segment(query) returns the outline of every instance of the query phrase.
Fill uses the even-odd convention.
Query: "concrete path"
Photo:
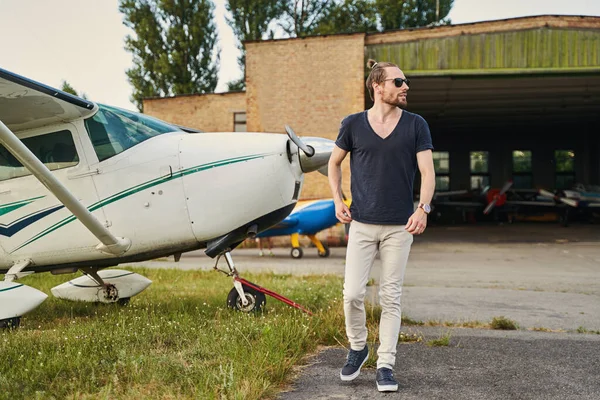
[[[499,399],[538,399],[551,400],[584,399],[595,400],[600,399],[600,335],[592,335],[514,331],[493,331],[477,329],[458,329],[424,328],[419,330],[409,329],[423,335],[425,342],[401,344],[398,347],[395,375],[399,382],[399,391],[395,393],[379,393],[375,386],[375,368],[364,368],[358,378],[351,382],[341,382],[339,372],[346,356],[346,350],[341,348],[329,348],[322,351],[308,361],[308,365],[298,370],[298,377],[286,391],[277,396],[277,400],[374,399],[441,399],[445,400],[456,399],[482,400]],[[450,345],[446,347],[430,347],[424,343],[450,333]]]
[[[353,383],[341,383],[338,373],[345,360],[347,350],[341,347],[324,349],[302,366],[289,390],[279,396],[279,400],[313,399],[376,399],[380,398],[431,399],[600,399],[600,334],[576,332],[592,331],[600,332],[600,226],[576,225],[564,228],[551,224],[514,225],[498,226],[433,227],[413,244],[404,283],[403,314],[415,320],[448,322],[489,321],[494,317],[503,316],[517,322],[519,331],[423,327],[402,327],[403,332],[422,334],[426,341],[450,333],[450,346],[430,347],[423,343],[399,344],[395,371],[400,383],[399,393],[379,394],[374,383],[375,369],[367,367]],[[343,277],[345,248],[332,248],[330,258],[318,258],[315,248],[304,248],[304,258],[297,260],[289,258],[289,249],[275,248],[275,257],[258,257],[256,249],[237,249],[232,254],[240,273],[267,272],[290,274],[332,274]],[[212,269],[214,261],[199,251],[185,254],[177,264],[168,259],[143,263],[149,268]],[[377,302],[377,284],[369,293],[370,301]],[[371,276],[377,282],[379,263],[377,259]],[[534,328],[555,330],[560,332],[533,331]]]
[[[600,330],[600,226],[584,225],[563,228],[546,224],[540,225],[469,227],[452,228],[440,227],[431,228],[427,235],[417,237],[413,245],[405,277],[403,300],[403,314],[417,320],[427,321],[432,320],[452,322],[478,321],[489,322],[493,317],[504,316],[515,321],[523,328],[543,328],[575,331],[580,327],[590,330]],[[274,257],[259,257],[256,249],[235,249],[232,255],[240,274],[252,272],[270,272],[284,274],[332,274],[342,277],[344,272],[345,248],[331,248],[331,255],[327,258],[318,257],[315,248],[305,248],[303,259],[292,259],[287,248],[274,248]],[[154,268],[212,269],[215,262],[200,251],[184,254],[177,264],[171,258],[147,262],[143,266]],[[377,283],[380,263],[377,259],[371,274]],[[377,287],[373,287],[370,296],[371,301],[377,302]],[[220,266],[227,266],[222,258]]]

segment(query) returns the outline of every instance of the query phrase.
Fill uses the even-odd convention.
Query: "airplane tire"
[[[323,257],[324,258],[329,257],[330,254],[330,250],[328,246],[324,244],[323,245],[325,251],[323,253],[319,252],[318,253],[319,257]]]
[[[126,306],[128,305],[130,301],[130,297],[125,297],[127,298],[119,298],[117,302],[120,306]]]
[[[15,317],[6,319],[0,321],[0,329],[14,329],[19,327],[21,318],[19,317]]]
[[[256,290],[251,288],[244,285],[243,287],[246,298],[248,300],[248,304],[245,306],[243,306],[240,296],[235,287],[231,289],[228,295],[227,302],[227,306],[232,309],[248,313],[253,312],[257,312],[262,311],[266,303],[266,298],[265,294]]]
[[[297,259],[298,259],[302,258],[303,254],[303,252],[302,248],[298,247],[293,247],[291,251],[291,257]]]

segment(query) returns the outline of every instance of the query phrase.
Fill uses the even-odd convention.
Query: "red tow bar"
[[[246,280],[238,276],[235,276],[234,279],[242,284],[272,297],[286,304],[302,311],[312,316],[314,314],[299,304],[277,293],[265,288],[261,287]]]

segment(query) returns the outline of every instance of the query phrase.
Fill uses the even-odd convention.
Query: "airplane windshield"
[[[166,133],[177,132],[183,132],[180,128],[151,117],[117,108],[104,105],[99,105],[99,110],[93,117],[85,120],[85,125],[99,161],[105,160],[152,137]]]

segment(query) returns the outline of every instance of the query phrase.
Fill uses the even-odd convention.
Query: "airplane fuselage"
[[[288,235],[296,233],[303,235],[313,235],[323,230],[333,226],[339,223],[335,215],[335,205],[333,199],[309,200],[298,204],[291,214],[279,224],[272,227],[257,236],[264,237]]]
[[[55,297],[69,300],[124,304],[151,284],[151,280],[130,271],[105,268],[128,262],[137,262],[172,254],[177,258],[184,252],[205,247],[207,256],[225,258],[234,287],[227,297],[227,305],[247,312],[260,309],[265,304],[264,293],[240,277],[231,257],[231,250],[248,237],[252,237],[284,219],[293,210],[301,191],[304,173],[320,170],[327,165],[333,146],[332,141],[317,137],[300,139],[290,127],[285,126],[286,135],[255,133],[205,133],[171,124],[145,115],[88,101],[0,68],[0,255],[0,324],[0,328],[18,326],[21,316],[38,306],[47,297],[45,293],[14,281],[30,273],[50,271],[55,274],[80,271],[85,275],[50,289]]]
[[[285,135],[249,133],[194,133],[176,132],[159,135],[144,141],[107,159],[100,161],[98,150],[91,143],[83,120],[17,133],[20,139],[67,130],[72,136],[78,158],[76,165],[56,169],[53,173],[114,235],[131,239],[131,248],[122,256],[118,257],[97,251],[98,240],[33,176],[23,171],[10,171],[14,176],[6,176],[0,183],[0,274],[19,260],[30,259],[33,264],[24,270],[40,271],[74,265],[115,265],[120,262],[154,257],[205,246],[207,241],[225,234],[261,216],[295,204],[303,178],[297,159],[289,159],[286,145],[288,140]],[[247,200],[259,198],[260,202]]]

